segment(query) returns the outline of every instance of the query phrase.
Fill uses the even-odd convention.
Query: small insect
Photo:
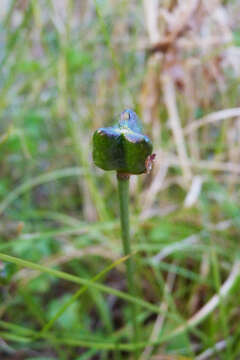
[[[156,154],[155,153],[150,155],[146,158],[145,162],[146,172],[148,175],[151,172],[155,158],[156,158]]]

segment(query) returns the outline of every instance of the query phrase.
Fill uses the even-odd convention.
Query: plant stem
[[[118,173],[117,176],[118,182],[119,200],[120,208],[121,230],[122,240],[124,255],[130,255],[131,253],[130,235],[129,216],[129,175],[125,174]],[[132,257],[130,256],[126,261],[126,267],[128,286],[128,291],[132,296],[136,296],[136,290],[134,280],[134,266]],[[136,316],[137,318],[137,308],[135,304],[131,304],[132,321],[133,333],[133,341],[137,343],[138,341],[138,330]],[[135,360],[138,356],[138,350],[135,353]]]

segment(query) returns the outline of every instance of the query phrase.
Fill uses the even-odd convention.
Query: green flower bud
[[[102,128],[96,130],[93,136],[93,158],[95,165],[105,170],[115,170],[119,173],[132,174],[138,174],[147,173],[151,170],[152,162],[155,156],[156,155],[151,155],[152,151],[152,144],[149,138],[145,135],[142,132],[137,115],[134,111],[127,109],[122,112],[119,122],[116,126],[112,127]]]

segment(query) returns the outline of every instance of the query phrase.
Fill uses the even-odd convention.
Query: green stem
[[[131,255],[130,233],[129,218],[129,175],[125,174],[117,173],[118,184],[119,198],[120,208],[121,230],[122,240],[124,255]],[[130,256],[126,261],[126,266],[128,286],[128,290],[131,295],[135,297],[136,295],[136,289],[134,279],[134,266],[132,257]],[[138,343],[138,330],[137,321],[136,316],[137,318],[137,308],[135,304],[131,304],[132,321],[134,342]],[[135,360],[138,356],[138,350],[135,353]]]

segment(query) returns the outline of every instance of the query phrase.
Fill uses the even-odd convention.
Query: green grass
[[[240,270],[239,265],[240,204],[239,187],[239,120],[236,116],[200,127],[196,132],[184,136],[187,156],[191,161],[191,181],[186,184],[167,109],[161,75],[166,70],[164,61],[152,57],[144,47],[149,47],[144,11],[141,2],[75,1],[62,1],[64,8],[60,9],[60,0],[21,1],[7,0],[1,16],[0,91],[0,359],[89,360],[131,359],[135,351],[142,355],[138,359],[147,360],[162,355],[172,358],[200,359],[206,350],[212,351],[211,359],[237,360],[240,356],[239,303]],[[192,48],[176,47],[175,65],[168,74],[175,80],[176,102],[182,129],[210,113],[239,106],[239,73],[232,65],[239,50],[236,1],[222,2],[222,10],[228,20],[232,41],[214,46],[205,53],[197,41]],[[143,120],[147,135],[153,140],[157,157],[153,173],[130,178],[131,245],[135,267],[136,297],[127,291],[125,267],[122,251],[116,177],[114,173],[101,171],[92,164],[92,134],[99,127],[113,124],[125,108],[133,108]],[[188,209],[184,202],[196,175],[201,176],[203,183],[196,201]],[[131,309],[133,304],[137,305],[137,324],[139,331],[137,342],[132,338]],[[204,35],[209,33],[208,18],[203,21]],[[214,349],[219,343],[225,341],[223,349],[217,354]],[[181,36],[188,40],[188,28]]]

